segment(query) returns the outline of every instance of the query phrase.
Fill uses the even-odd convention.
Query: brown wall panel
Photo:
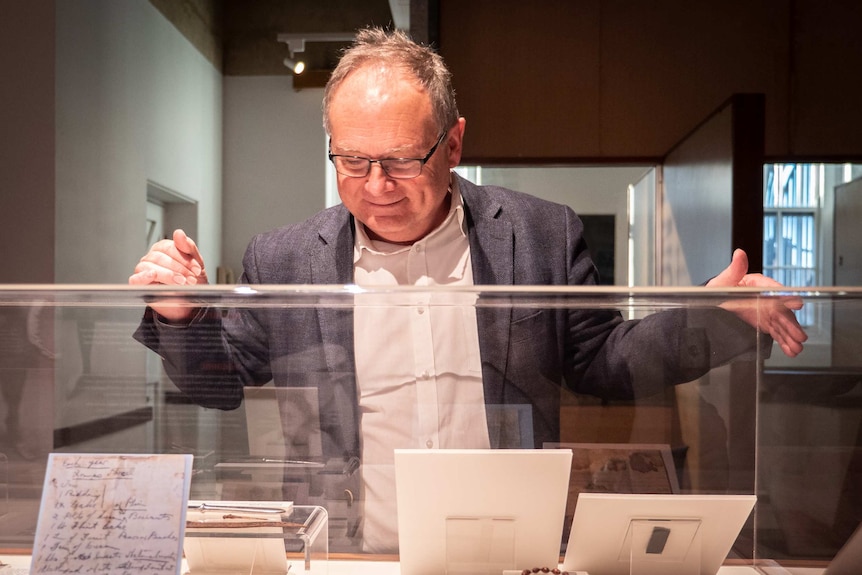
[[[0,213],[3,217],[0,238],[4,260],[0,272],[0,283],[50,283],[54,281],[55,241],[54,220],[55,147],[54,84],[55,62],[55,3],[43,0],[23,3],[12,0],[1,0],[0,8],[0,67],[3,71],[3,79],[0,83],[0,109],[2,113],[2,131],[0,135]]]
[[[734,93],[768,93],[770,109],[768,140],[776,152],[786,145],[788,24],[788,3],[771,0],[727,0],[720,2],[693,2],[682,0],[665,0],[661,2],[639,2],[631,0],[620,0],[602,3],[602,85],[601,90],[602,156],[663,155]]]
[[[862,3],[857,0],[844,0],[825,2],[818,0],[796,0],[794,13],[793,72],[791,92],[793,115],[789,118],[791,134],[789,151],[792,155],[838,157],[854,154],[857,159],[862,153],[862,57]]]
[[[593,155],[599,144],[600,125],[597,111],[600,105],[599,0],[527,3],[503,0],[498,2],[469,1],[463,2],[444,1],[440,3],[440,50],[452,70],[461,112],[467,119],[465,158],[525,158]]]
[[[440,0],[440,51],[452,69],[462,111],[469,123],[464,155],[468,161],[610,161],[659,158],[723,102],[736,93],[760,93],[765,95],[765,154],[770,157],[862,157],[862,108],[855,97],[862,89],[862,77],[852,71],[862,68],[862,41],[857,24],[862,18],[862,3],[849,0],[825,3],[814,0],[724,0],[717,2],[615,0],[537,1]]]

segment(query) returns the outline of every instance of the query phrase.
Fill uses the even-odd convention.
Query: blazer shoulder
[[[350,214],[343,205],[339,205],[323,210],[300,222],[283,225],[277,228],[256,234],[252,240],[250,246],[254,246],[256,250],[264,250],[271,249],[282,250],[287,246],[304,246],[308,247],[309,243],[326,242],[344,231],[350,222]]]
[[[310,282],[309,262],[318,257],[323,258],[322,253],[330,249],[338,253],[348,245],[352,245],[352,226],[350,214],[341,204],[321,211],[301,222],[289,224],[255,235],[247,246],[243,260],[243,267],[247,280],[259,283],[295,283]]]
[[[509,221],[515,229],[525,226],[531,227],[535,226],[546,227],[548,223],[552,222],[563,225],[566,220],[573,221],[578,219],[573,209],[566,205],[541,198],[525,193],[498,186],[489,185],[479,186],[462,180],[461,191],[465,203],[474,217],[495,219]]]

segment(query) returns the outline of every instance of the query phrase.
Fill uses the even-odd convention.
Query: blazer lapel
[[[467,216],[468,233],[475,285],[514,285],[514,241],[511,223],[504,218],[501,204],[489,200],[486,194],[478,187],[463,179],[459,179],[459,185]],[[486,404],[504,404],[505,375],[508,361],[509,337],[511,321],[511,308],[507,306],[486,305],[490,296],[482,296],[477,303],[477,317],[485,399]]]
[[[316,249],[310,256],[312,283],[316,285],[329,285],[338,287],[353,283],[353,249],[354,243],[353,220],[346,208],[340,206],[328,212],[318,232],[319,241]],[[332,372],[354,371],[353,329],[352,312],[345,312],[343,307],[320,305],[317,314],[324,345],[327,367]]]
[[[512,285],[514,280],[513,246],[514,242],[511,223],[502,217],[502,204],[489,200],[481,189],[468,181],[459,178],[459,187],[465,207],[475,285]]]
[[[326,298],[318,302],[316,309],[326,367],[326,380],[320,386],[328,407],[320,411],[331,414],[331,418],[326,421],[327,437],[335,438],[325,448],[330,456],[359,455],[359,417],[356,398],[354,335],[352,306],[343,306],[348,295],[338,295],[334,305],[327,305]],[[312,283],[316,285],[330,285],[337,290],[353,282],[353,219],[342,205],[326,212],[318,233],[318,243],[309,255],[310,259]]]
[[[319,241],[317,250],[311,254],[312,278],[312,283],[316,285],[341,285],[353,283],[353,253],[354,243],[353,220],[348,211],[341,205],[327,212],[318,232]]]

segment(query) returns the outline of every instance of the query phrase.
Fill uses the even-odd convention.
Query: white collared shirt
[[[398,545],[395,511],[393,454],[395,448],[490,448],[485,411],[474,294],[420,292],[408,294],[358,294],[354,311],[354,335],[365,507],[364,543],[367,551],[389,552]],[[361,286],[471,286],[473,282],[469,243],[466,233],[461,195],[454,184],[449,213],[444,222],[424,238],[409,246],[370,240],[361,224],[357,224],[354,252],[354,282]]]

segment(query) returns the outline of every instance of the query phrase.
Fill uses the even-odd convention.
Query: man
[[[367,515],[365,541],[367,550],[390,551],[395,543],[391,470],[392,450],[399,447],[504,447],[505,430],[493,415],[497,406],[531,405],[535,446],[559,439],[559,386],[608,398],[651,394],[670,384],[689,381],[755,346],[754,322],[773,336],[788,355],[798,354],[805,337],[788,306],[774,305],[757,310],[678,310],[627,323],[612,311],[479,307],[472,300],[438,307],[419,297],[390,306],[360,298],[355,310],[305,309],[218,312],[167,303],[152,304],[136,337],[163,355],[167,371],[178,386],[205,407],[234,408],[241,403],[243,385],[260,385],[274,378],[276,385],[318,388],[324,451],[331,455],[361,455]],[[445,285],[579,286],[597,284],[597,273],[584,244],[582,224],[571,209],[501,188],[476,186],[451,172],[460,162],[466,120],[459,116],[448,71],[438,55],[397,32],[362,30],[332,75],[324,94],[324,119],[342,203],[305,221],[254,237],[245,254],[242,282],[268,284]],[[171,240],[160,241],[138,262],[129,284],[207,284],[204,263],[193,240],[178,230]],[[778,286],[760,275],[748,275],[746,254],[737,251],[730,266],[710,282],[709,286]]]

